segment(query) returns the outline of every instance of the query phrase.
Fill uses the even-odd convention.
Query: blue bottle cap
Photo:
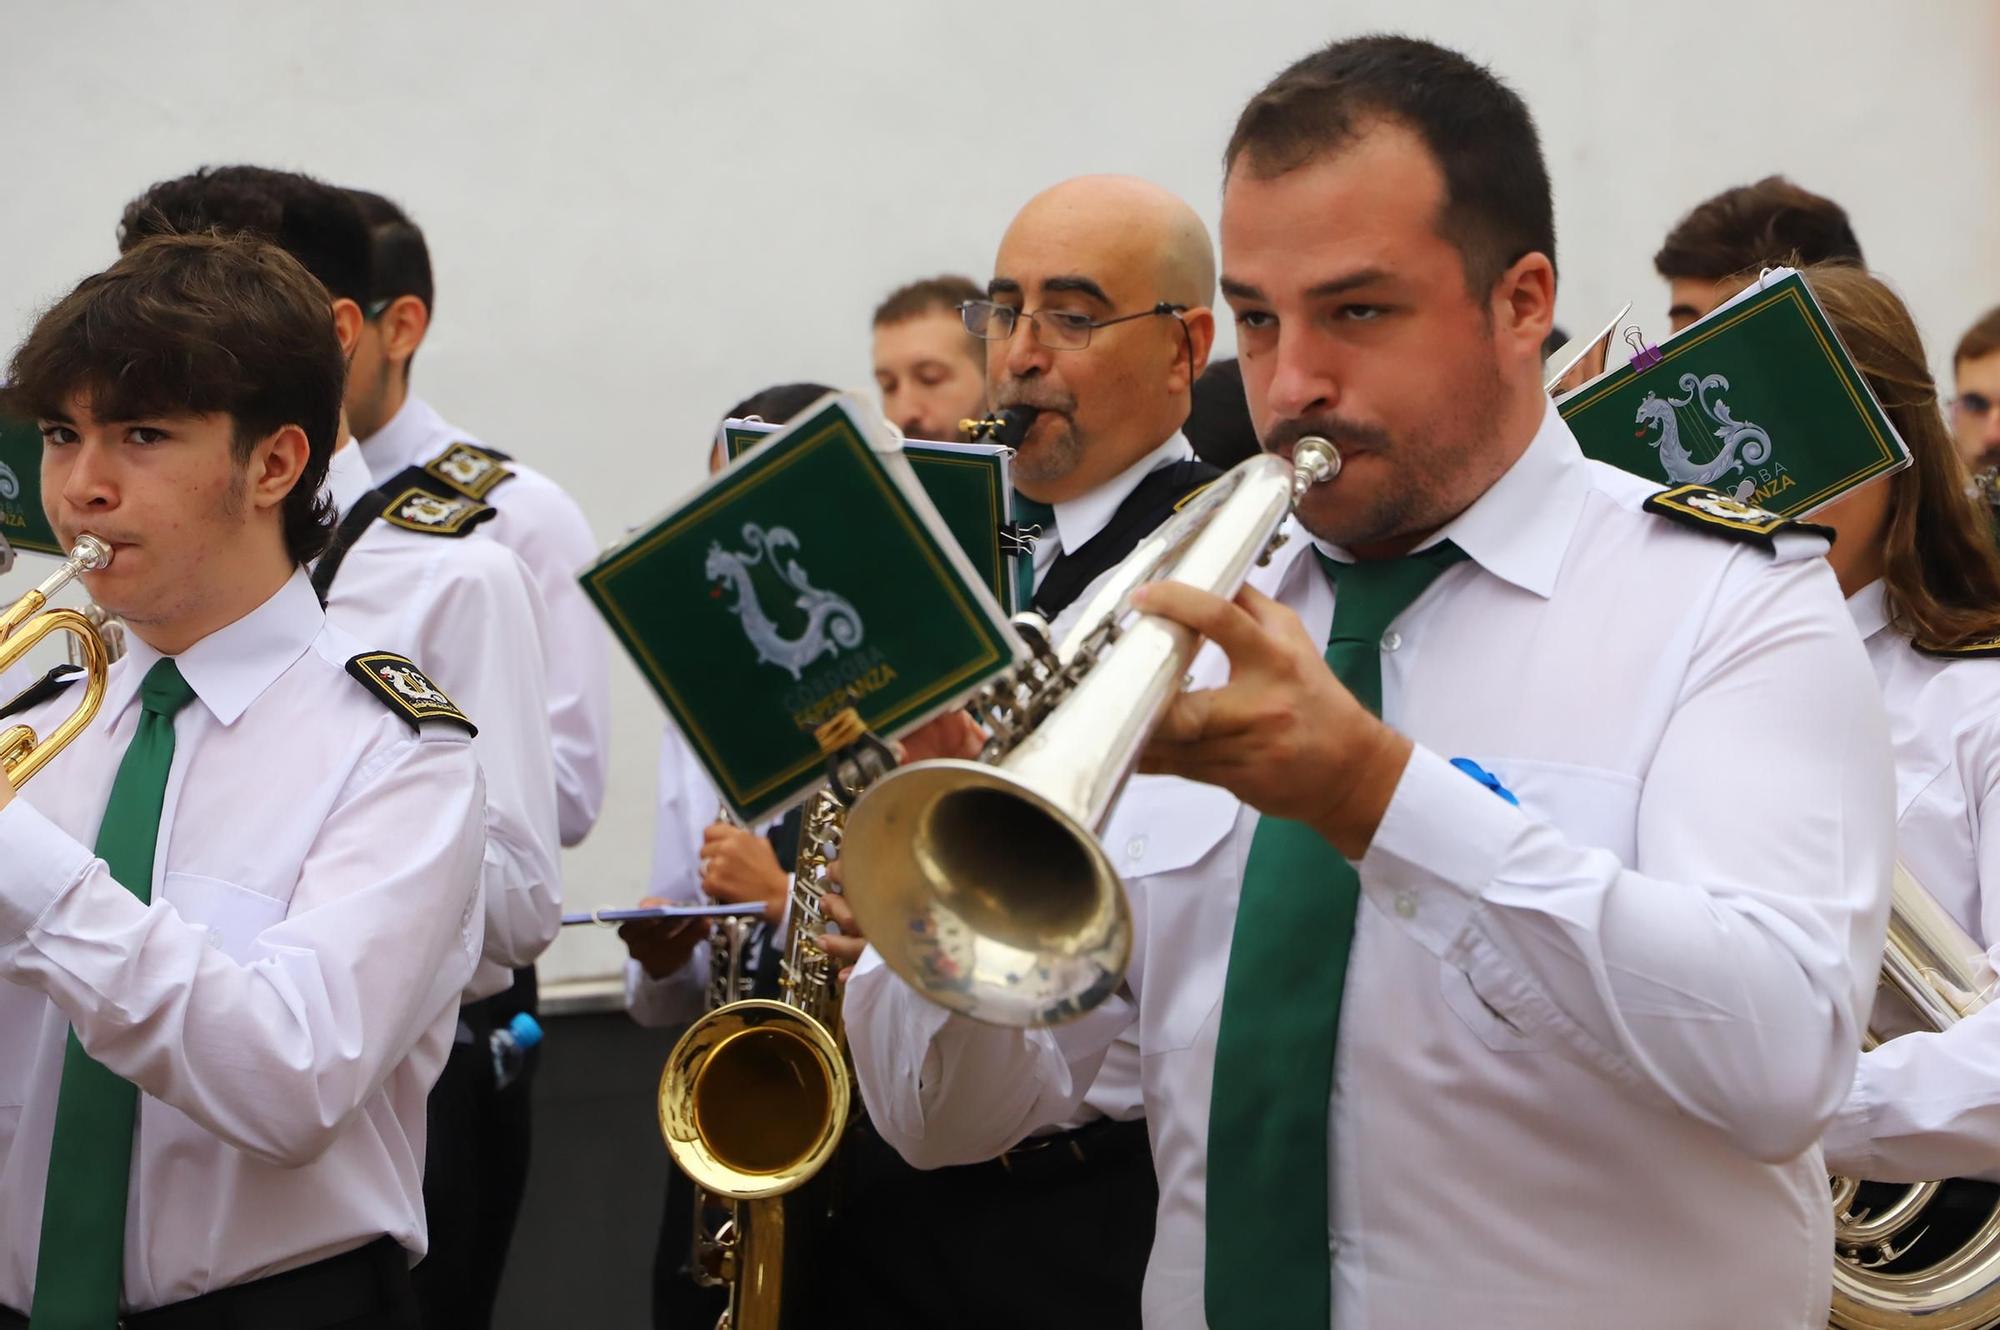
[[[514,1038],[518,1048],[524,1051],[533,1047],[542,1042],[544,1035],[543,1029],[532,1015],[526,1012],[515,1013],[507,1028]]]

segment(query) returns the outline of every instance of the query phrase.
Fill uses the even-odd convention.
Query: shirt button
[[[1406,919],[1413,918],[1417,911],[1417,902],[1414,896],[1407,892],[1400,892],[1395,898],[1394,907],[1397,914],[1401,917]]]
[[[1136,861],[1142,857],[1145,851],[1147,842],[1145,836],[1139,836],[1131,839],[1126,846],[1126,853],[1129,858]]]
[[[1403,643],[1400,633],[1393,629],[1385,633],[1381,641],[1381,646],[1384,651],[1391,652],[1397,651]]]

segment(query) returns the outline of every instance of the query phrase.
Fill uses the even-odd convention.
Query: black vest
[[[1064,550],[1042,577],[1033,598],[1033,609],[1052,621],[1098,577],[1127,557],[1140,542],[1166,521],[1187,499],[1222,475],[1220,469],[1192,457],[1150,472],[1119,506],[1102,530],[1076,550]]]

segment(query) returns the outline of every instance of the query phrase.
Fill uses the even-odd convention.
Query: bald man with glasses
[[[1208,230],[1187,203],[1155,185],[1128,177],[1096,176],[1066,181],[1033,198],[1009,224],[984,298],[959,306],[968,331],[985,342],[988,395],[996,408],[1027,404],[1040,410],[1013,459],[1017,521],[1033,532],[1033,577],[1021,579],[1035,609],[1053,620],[1218,471],[1199,461],[1181,431],[1214,336],[1215,257]],[[858,1324],[1135,1329],[1158,1197],[1141,1103],[1136,1032],[1115,1044],[1076,1116],[985,1163],[927,1171],[913,1170],[866,1125],[843,1150],[849,1180],[840,1264]],[[829,951],[853,961],[864,944],[838,896],[828,902],[845,936],[827,939]]]
[[[1213,343],[1216,270],[1212,243],[1203,222],[1183,200],[1148,182],[1120,176],[1090,176],[1063,182],[1030,200],[1003,235],[986,298],[960,307],[968,331],[987,342],[987,384],[994,407],[1033,406],[1041,412],[1019,447],[1013,469],[1020,523],[1033,529],[1033,607],[1051,618],[1165,518],[1186,494],[1213,479],[1180,432],[1190,410],[1191,387]]]

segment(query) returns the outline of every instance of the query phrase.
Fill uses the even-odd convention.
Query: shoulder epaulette
[[[347,662],[347,671],[414,728],[427,720],[438,720],[462,726],[469,734],[477,734],[476,726],[418,667],[401,655],[379,651],[359,654]]]
[[[1795,521],[1764,509],[1745,504],[1723,493],[1699,484],[1684,484],[1653,495],[1644,501],[1643,508],[1685,525],[1728,537],[1773,548],[1777,534],[1783,531],[1797,531],[1821,536],[1831,542],[1835,534],[1830,528]]]
[[[461,494],[442,495],[421,486],[400,484],[404,477],[400,476],[382,489],[388,496],[380,518],[389,524],[409,530],[444,536],[463,536],[480,523],[496,515],[496,509]]]
[[[515,473],[506,463],[512,460],[505,455],[464,441],[453,443],[442,453],[418,469],[458,494],[482,501],[494,487],[511,478]]]
[[[75,665],[63,664],[54,667],[33,684],[12,698],[0,704],[0,721],[22,713],[54,697],[86,676],[86,671]]]
[[[1937,645],[1913,640],[1912,647],[1921,654],[1944,659],[1963,659],[2000,658],[2000,637],[1953,646]]]

